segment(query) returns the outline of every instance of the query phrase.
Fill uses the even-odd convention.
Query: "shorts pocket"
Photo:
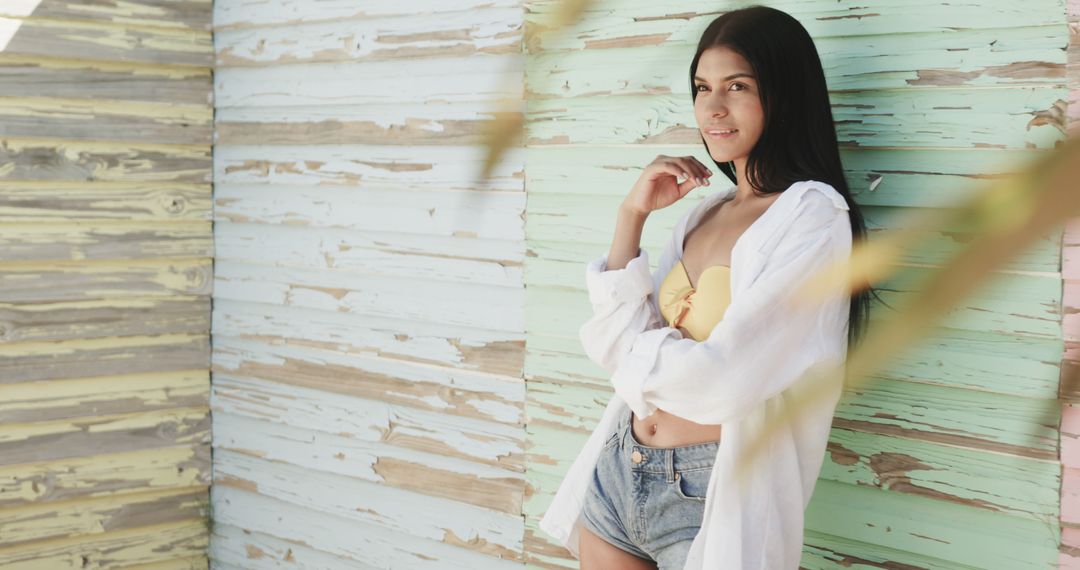
[[[675,480],[673,483],[676,493],[681,497],[688,500],[701,501],[705,501],[708,487],[711,477],[712,467],[681,470],[675,472]]]

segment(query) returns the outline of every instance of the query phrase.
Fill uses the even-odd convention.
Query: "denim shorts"
[[[646,446],[637,441],[632,430],[632,411],[628,411],[603,446],[586,496],[582,515],[587,528],[607,542],[638,557],[656,562],[659,570],[682,570],[691,545],[702,524],[706,494],[720,441],[667,448]]]

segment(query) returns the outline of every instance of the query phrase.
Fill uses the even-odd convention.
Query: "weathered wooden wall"
[[[85,2],[74,0],[8,0],[0,3],[0,569],[197,568],[207,566],[210,466],[209,367],[211,256],[212,37],[210,0],[144,0]]]
[[[522,106],[522,8],[518,0],[365,0],[216,0],[214,14],[216,65],[215,232],[216,254],[213,319],[214,526],[210,554],[216,568],[298,568],[491,569],[520,567],[523,552],[524,422],[523,152],[518,144],[497,167],[489,184],[475,182],[483,154],[481,128],[493,118],[496,98],[506,95]]]
[[[1062,400],[1060,432],[1060,456],[1062,464],[1062,477],[1060,499],[1061,540],[1060,565],[1061,570],[1080,570],[1080,317],[1080,229],[1080,217],[1066,225],[1062,252],[1063,300],[1064,310],[1063,329],[1065,344],[1065,353],[1062,362],[1062,382],[1059,393]],[[1070,36],[1067,59],[1067,82],[1069,90],[1069,102],[1067,110],[1067,126],[1068,138],[1080,138],[1080,0],[1068,0],[1068,17]]]
[[[892,364],[872,385],[846,394],[838,409],[825,466],[808,513],[803,565],[807,569],[857,568],[1010,569],[1055,567],[1059,562],[1059,375],[1063,346],[1061,316],[1061,231],[1055,231],[1014,261],[974,297],[949,315],[933,336]],[[710,161],[695,129],[686,71],[701,31],[719,12],[745,3],[725,3],[705,12],[700,1],[602,0],[586,13],[583,22],[561,35],[539,35],[555,0],[534,0],[527,5],[528,187],[526,275],[528,482],[525,557],[533,568],[577,567],[575,561],[536,526],[569,463],[576,455],[611,394],[603,370],[584,359],[575,331],[588,314],[582,265],[609,247],[616,205],[655,154],[691,155]],[[979,191],[982,182],[1064,139],[1066,48],[1063,0],[980,3],[794,0],[767,3],[797,16],[814,37],[825,65],[848,181],[873,230],[898,227],[906,214],[946,206],[968,193]],[[894,304],[912,293],[930,269],[944,262],[966,240],[961,228],[945,228],[927,245],[903,260],[905,272],[882,286],[881,296]],[[696,201],[690,199],[650,218],[643,244],[654,253],[678,216]],[[696,190],[702,196],[721,186]]]

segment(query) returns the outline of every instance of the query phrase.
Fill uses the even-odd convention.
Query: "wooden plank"
[[[415,281],[409,278],[365,272],[356,274],[341,271],[262,266],[247,262],[235,262],[215,266],[214,294],[218,298],[373,316],[478,328],[503,332],[504,341],[520,340],[523,329],[523,289],[494,286],[480,282],[458,283],[447,281]]]
[[[1058,543],[1060,531],[1056,523],[1011,516],[927,498],[885,493],[878,490],[828,481],[819,481],[806,514],[806,529],[894,549],[906,553],[914,553],[976,568],[1047,568],[1058,559],[1056,548],[1046,546]]]
[[[902,149],[842,148],[840,152],[851,195],[860,206],[948,207],[982,191],[997,176],[1016,171],[1029,161],[1042,156],[1043,150],[970,149],[963,152],[942,152],[936,149]],[[611,197],[611,208],[626,195],[645,167],[658,155],[693,156],[706,165],[714,164],[700,140],[689,144],[638,145],[624,146],[592,144],[531,146],[528,150],[528,167],[525,181],[529,194],[529,213],[538,194],[585,194]],[[693,190],[684,200],[694,200],[735,185],[717,170],[710,186]],[[681,211],[681,202],[652,215],[671,210]]]
[[[494,375],[368,355],[298,346],[280,345],[228,336],[215,336],[212,373],[267,380],[336,393],[477,419],[519,425],[523,424],[524,386],[517,377],[500,377]]]
[[[76,570],[95,569],[102,570],[132,565],[171,561],[178,558],[190,559],[195,564],[205,556],[209,538],[205,520],[189,520],[181,522],[142,527],[107,533],[103,535],[50,541],[42,545],[31,544],[26,546],[0,549],[0,570]]]
[[[205,556],[196,555],[171,560],[119,567],[117,570],[203,570],[209,568],[209,559]]]
[[[208,407],[210,394],[209,372],[205,371],[156,372],[97,378],[83,378],[9,384],[0,384],[0,424],[11,424],[55,421],[89,416],[158,411],[174,408]]]
[[[1008,335],[1024,335],[1060,342],[1060,280],[1054,275],[1001,274],[995,276],[963,302],[941,317],[939,324],[942,328],[970,331],[986,331]],[[526,318],[530,333],[572,337],[592,311],[579,272],[549,278],[566,280],[562,285],[530,285],[526,292]],[[901,267],[897,274],[876,286],[880,297],[893,308],[901,307],[916,293],[933,270],[917,267]],[[876,321],[884,317],[883,311],[892,311],[875,300],[871,318]]]
[[[65,459],[0,466],[0,507],[5,509],[21,507],[27,505],[70,501],[74,503],[91,498],[135,494],[156,490],[182,489],[194,486],[209,486],[211,478],[211,449],[209,440],[195,445],[185,444],[180,446],[127,450],[118,453],[71,457]]]
[[[494,120],[515,118],[495,108],[489,100],[447,102],[366,104],[362,105],[318,105],[294,107],[251,107],[245,106],[218,108],[215,117],[215,131],[217,148],[225,149],[232,145],[287,145],[299,147],[333,144],[346,145],[423,145],[427,151],[433,146],[483,145],[485,133]]]
[[[858,390],[848,390],[837,408],[834,426],[864,432],[919,438],[932,442],[1011,454],[1022,457],[1052,461],[1057,457],[1057,428],[1058,407],[1055,401],[1015,397],[911,382],[875,378]]]
[[[0,303],[28,303],[65,301],[81,301],[105,298],[122,298],[126,296],[155,297],[181,295],[209,295],[212,284],[212,263],[207,259],[174,260],[139,260],[100,262],[51,262],[42,264],[22,263],[0,267]]]
[[[523,521],[518,514],[497,512],[463,503],[457,500],[426,496],[384,485],[359,481],[351,477],[314,471],[300,467],[268,461],[220,449],[215,455],[215,486],[253,493],[333,517],[339,528],[357,523],[451,545],[473,552],[507,560],[521,560]]]
[[[0,465],[12,465],[25,463],[53,461],[97,454],[117,453],[136,449],[147,450],[171,447],[181,444],[194,446],[210,441],[210,412],[205,406],[197,407],[74,418],[50,422],[7,424],[0,436]]]
[[[43,97],[2,97],[0,101],[0,137],[51,137],[85,141],[108,141],[134,143],[197,145],[209,146],[212,142],[213,110],[210,106],[154,103],[141,103],[126,101],[47,98]]]
[[[108,181],[91,183],[74,181],[81,166],[77,166],[61,177],[69,180],[44,182],[33,180],[23,181],[3,180],[4,191],[0,196],[0,222],[37,222],[125,220],[133,222],[156,221],[185,221],[210,220],[212,216],[211,184],[182,184],[173,182],[174,174],[167,167],[155,174],[150,172],[140,175],[123,167],[116,169]],[[177,178],[209,178],[209,172],[192,164],[193,169],[175,173]],[[139,182],[139,178],[152,178],[159,175],[164,180]],[[95,161],[91,160],[85,167],[96,168]],[[157,162],[158,167],[164,166],[164,162]],[[121,177],[131,182],[120,182]]]
[[[122,100],[126,101],[208,105],[212,103],[212,73],[209,68],[181,67],[125,62],[97,61],[92,64],[62,57],[24,56],[3,52],[0,56],[0,97],[17,97],[29,95],[76,99]]]
[[[916,34],[883,34],[817,38],[815,42],[831,90],[873,90],[944,86],[954,87],[1061,86],[1065,83],[1065,62],[1061,55],[1061,45],[1064,38],[1060,25],[1032,27],[1011,27],[1003,29],[967,29],[945,34],[938,31]],[[616,49],[597,49],[545,51],[530,57],[526,85],[530,101],[616,95],[646,96],[656,94],[681,94],[689,106],[692,90],[688,75],[688,61],[696,49],[697,38],[693,42],[677,43],[667,41],[660,45],[638,45]]]
[[[966,149],[962,152],[943,152],[939,149],[861,148],[841,148],[841,155],[852,194],[860,205],[875,206],[951,207],[980,192],[998,177],[1015,172],[1042,156],[1045,151],[1031,148],[1006,150],[977,148]]]
[[[433,280],[521,287],[523,273],[524,243],[519,239],[489,239],[452,234],[464,233],[466,224],[462,223],[449,227],[423,223],[423,219],[405,207],[398,207],[397,212],[410,218],[411,234],[393,230],[376,213],[390,215],[396,211],[377,197],[383,192],[374,190],[356,210],[359,218],[354,224],[342,219],[340,224],[354,227],[316,227],[319,221],[313,213],[306,215],[312,225],[273,223],[268,204],[263,205],[256,192],[249,190],[227,209],[231,212],[266,213],[249,222],[224,221],[224,214],[219,210],[219,220],[214,229],[215,261],[221,264],[244,261],[279,267],[298,267],[363,272],[378,268],[378,272],[421,280]],[[431,205],[449,211],[454,222],[468,214],[450,201]],[[520,211],[507,207],[500,216],[521,216]],[[241,206],[252,202],[251,208]]]
[[[0,344],[0,385],[23,382],[82,377],[90,375],[101,376],[124,374],[205,369],[210,359],[210,339],[207,333],[190,334],[169,334],[115,338],[79,339],[57,342],[28,342],[13,344]]]
[[[477,238],[481,240],[520,241],[524,231],[525,193],[455,189],[437,190],[433,179],[416,185],[429,187],[391,189],[379,187],[368,188],[361,182],[362,192],[355,187],[334,187],[287,184],[258,185],[254,184],[219,184],[215,191],[215,221],[302,226],[309,231],[325,228],[340,228],[375,233],[404,234],[402,240],[420,234],[456,238]],[[523,244],[518,243],[515,251],[518,263],[523,255]],[[394,241],[384,235],[378,240],[385,247]],[[326,176],[338,176],[328,171]],[[265,232],[275,228],[263,227]]]
[[[1056,541],[1057,526],[965,508],[920,498],[909,500],[899,496],[883,499],[882,492],[838,483],[820,482],[808,510],[801,567],[810,570],[839,570],[847,568],[929,568],[945,570],[958,570],[1051,567],[1050,556],[1056,556],[1054,550],[1044,545]],[[576,561],[548,535],[536,527],[536,518],[530,518],[526,525],[527,560],[533,568],[577,568]],[[982,546],[990,544],[989,552]],[[865,508],[872,503],[876,508]],[[985,528],[987,535],[979,534]]]
[[[31,16],[38,18],[98,21],[129,26],[146,26],[183,29],[210,30],[212,13],[209,0],[107,0],[88,3],[83,0],[11,0],[0,7],[0,15],[15,17],[20,16]]]
[[[1021,5],[1011,4],[978,5],[971,3],[908,2],[837,0],[778,0],[767,4],[795,16],[817,42],[821,38],[925,33],[954,34],[962,30],[1006,29],[1030,26],[1060,26],[1062,0],[1041,0]],[[527,44],[530,55],[547,50],[581,50],[630,47],[643,45],[660,46],[670,43],[695,45],[705,27],[724,11],[689,0],[677,0],[660,4],[646,0],[599,0],[590,4],[577,24],[560,33],[542,34],[559,0],[535,0],[529,2],[526,18],[529,40]],[[917,45],[904,45],[904,51],[916,50]]]
[[[143,27],[125,23],[117,24],[85,20],[59,20],[37,17],[21,17],[9,18],[0,16],[0,27],[14,31],[7,40],[3,51],[9,54],[23,56],[43,56],[87,60],[120,61],[167,65],[182,65],[208,68],[213,65],[213,43],[210,31],[185,28]]]
[[[1059,274],[1022,274],[999,273],[986,280],[962,302],[942,316],[939,322],[942,327],[977,331],[1034,336],[1056,341],[1061,340],[1061,287]],[[905,305],[907,298],[921,290],[928,277],[935,270],[918,267],[905,267],[895,275],[881,282],[880,297],[893,308]],[[875,319],[882,313],[875,311],[870,316]]]
[[[903,147],[949,149],[994,148],[1006,149],[1051,148],[1064,137],[1064,109],[1067,93],[1063,88],[1032,88],[984,89],[938,88],[831,93],[830,100],[840,146],[864,148]],[[528,101],[527,145],[566,144],[700,144],[700,138],[689,95],[660,94],[647,96],[598,96]]]
[[[74,227],[69,223],[5,223],[0,229],[0,257],[7,262],[23,261],[42,262],[52,260],[163,260],[171,258],[213,257],[212,223],[208,221],[158,222],[137,222],[123,223],[110,221],[102,223],[85,223]]]
[[[218,521],[213,528],[210,542],[209,553],[214,569],[229,570],[242,570],[261,565],[271,565],[284,566],[297,570],[323,570],[337,568],[348,568],[352,570],[379,570],[379,567],[367,565],[362,557],[358,559],[339,556],[321,551],[285,538],[280,538],[260,532],[245,529]]]
[[[972,566],[923,555],[920,551],[908,551],[887,547],[879,544],[849,539],[807,529],[804,538],[803,556],[799,567],[808,570],[841,570],[849,568],[889,568],[889,567],[950,570],[973,570]]]
[[[526,233],[529,237],[530,256],[527,277],[531,285],[538,278],[542,284],[551,270],[582,274],[567,267],[563,260],[583,265],[607,251],[614,232],[618,201],[609,197],[580,193],[553,194],[529,195]],[[919,242],[904,251],[896,263],[923,266],[942,266],[966,247],[973,236],[970,228],[958,223],[937,225]],[[1058,275],[1060,264],[1062,232],[1058,229],[1048,231],[1015,258],[1004,263],[1001,272],[1039,272],[1049,275]],[[920,226],[920,219],[927,218],[935,212],[928,208],[859,206],[871,240],[877,239],[875,234]],[[660,222],[653,221],[650,214],[650,223],[646,223],[641,240],[654,255],[658,255],[677,221],[669,215],[659,215]],[[719,185],[716,190],[705,190],[709,195],[720,190]]]
[[[370,443],[383,443],[421,452],[462,459],[521,472],[525,470],[521,427],[417,409],[376,400],[359,398],[275,382],[238,378],[225,374],[216,374],[214,383],[212,411],[318,431],[323,431]]]
[[[215,2],[214,7],[215,32],[220,32],[231,29],[241,29],[274,25],[290,26],[308,23],[349,20],[361,21],[372,18],[388,18],[398,16],[414,19],[421,14],[452,14],[459,11],[472,12],[491,9],[520,7],[520,0],[464,0],[452,3],[436,0],[367,0],[361,6],[352,0],[321,0],[316,4],[303,0],[234,0],[227,2]]]
[[[521,473],[502,467],[494,467],[467,460],[414,451],[383,443],[370,443],[341,435],[247,418],[226,413],[214,413],[214,450],[228,450],[278,462],[287,463],[314,473],[322,472],[349,476],[361,481],[375,483],[421,495],[451,500],[514,516],[520,516],[524,478]],[[234,507],[236,516],[240,516],[244,510]]]
[[[352,187],[363,186],[365,195],[377,190],[402,193],[419,190],[462,191],[481,190],[493,200],[502,199],[496,192],[523,192],[524,153],[523,149],[509,149],[495,166],[489,180],[479,181],[477,177],[486,155],[480,147],[436,146],[322,146],[230,146],[216,147],[214,153],[214,177],[217,194],[226,194],[238,192],[237,185],[276,185],[275,190],[293,193],[300,190],[295,186],[336,185]],[[218,208],[226,208],[230,202],[216,201]],[[478,206],[481,198],[478,193],[471,203]],[[494,218],[488,223],[503,223]],[[398,204],[410,202],[399,198]],[[459,194],[464,199],[473,195]],[[258,192],[271,191],[259,187]]]
[[[77,502],[52,503],[0,510],[0,528],[4,528],[4,548],[34,545],[43,546],[54,540],[99,535],[106,533],[169,523],[190,522],[208,517],[209,505],[208,488],[158,490],[144,493],[81,500]]]
[[[494,101],[502,97],[520,101],[524,93],[520,78],[524,62],[518,53],[466,57],[450,56],[402,60],[367,61],[361,60],[313,64],[279,65],[268,67],[225,67],[214,73],[215,106],[219,108],[230,107],[302,106],[419,103],[436,102]]]
[[[983,391],[1026,398],[1056,399],[1061,371],[1055,361],[1062,352],[1062,342],[1023,335],[1006,335],[994,332],[937,329],[931,331],[908,351],[893,358],[887,368],[877,372],[876,377]],[[608,375],[583,355],[579,338],[536,334],[528,336],[525,376],[547,381],[580,383],[602,387],[608,386]]]
[[[256,494],[228,487],[216,486],[212,490],[212,502],[230,506],[215,513],[215,519],[226,525],[243,528],[246,543],[261,544],[247,537],[267,535],[348,560],[351,565],[354,560],[365,566],[410,570],[458,569],[463,570],[500,570],[521,569],[521,561],[502,560],[451,544],[384,529],[359,522],[353,522]],[[320,560],[332,560],[321,556]]]
[[[88,142],[60,139],[41,139],[10,137],[0,141],[0,160],[5,161],[0,173],[0,180],[4,181],[4,196],[0,196],[0,216],[27,198],[28,193],[52,192],[48,197],[31,195],[30,200],[44,201],[33,211],[15,211],[14,215],[23,222],[48,216],[54,218],[78,213],[67,211],[69,202],[84,201],[87,194],[127,192],[123,201],[139,202],[133,194],[137,191],[159,194],[182,193],[171,202],[158,195],[151,207],[158,212],[175,216],[190,215],[190,207],[210,208],[201,204],[208,201],[210,192],[211,150],[206,145],[196,146]],[[128,215],[146,215],[132,205],[113,204],[106,200],[104,205],[82,204],[87,208],[116,210],[126,206]],[[189,205],[184,201],[197,200]]]
[[[268,27],[219,30],[215,36],[217,69],[239,66],[334,62],[338,61],[437,58],[448,56],[466,57],[481,54],[519,54],[522,35],[522,11],[520,6],[507,6],[448,12],[444,10],[417,12],[406,18],[390,18],[347,20]]]
[[[895,444],[871,437],[871,443],[883,449],[893,449],[900,445],[904,454],[911,455],[911,449],[929,450],[926,457],[917,457],[909,466],[914,469],[920,461],[945,471],[933,486],[935,491],[943,493],[942,484],[953,489],[951,495],[964,498],[977,495],[979,503],[997,511],[1004,501],[1009,509],[1046,513],[1054,501],[1045,495],[1045,489],[1053,489],[1057,473],[1042,463],[1057,460],[1057,401],[1038,400],[874,378],[864,388],[846,389],[833,420],[834,427],[864,434],[895,438],[902,443]],[[566,435],[583,438],[591,431],[603,406],[610,398],[610,389],[562,383],[552,386],[534,378],[530,383],[530,398],[527,409],[530,419],[530,431],[553,429],[539,434],[551,441],[531,438],[526,464],[531,477],[539,464],[555,464],[553,459],[565,455],[567,460],[573,459],[580,447],[569,447]],[[851,471],[852,457],[834,453],[833,461],[839,463],[837,475]],[[982,474],[997,477],[984,482],[982,491],[969,473],[986,469]],[[941,455],[951,448],[964,448],[943,468]],[[857,437],[836,440],[840,447],[865,445],[845,442]],[[890,468],[887,455],[882,455],[880,468]],[[998,486],[1019,485],[1010,491],[998,490]],[[1041,473],[1042,488],[1037,486],[1035,473]],[[962,463],[982,458],[970,465]],[[881,475],[866,474],[867,479]],[[1034,500],[1042,492],[1042,500]],[[950,479],[957,483],[945,484]]]
[[[1057,518],[1060,475],[1057,461],[1051,457],[1038,458],[1004,454],[990,445],[966,446],[956,439],[948,440],[932,433],[898,430],[859,431],[860,427],[848,428],[850,414],[842,409],[834,421],[825,461],[820,475],[820,479],[875,488],[897,494],[906,494],[982,509],[986,511],[1049,521]],[[609,391],[531,381],[530,396],[534,382],[538,393],[536,401],[529,401],[530,422],[528,432],[531,446],[526,460],[528,481],[525,512],[529,516],[543,516],[568,467],[577,456],[581,446],[570,447],[568,441],[584,442],[598,419],[600,407],[611,397]],[[845,407],[858,406],[869,399],[845,394]],[[932,410],[927,415],[927,422],[939,421]],[[905,417],[918,418],[909,413]]]
[[[313,311],[300,307],[247,302],[223,298],[214,298],[214,335],[220,337],[257,338],[267,343],[284,344],[349,353],[373,353],[388,358],[486,373],[504,377],[520,377],[525,356],[523,336],[517,334],[429,322],[405,321],[399,318],[363,315],[364,326],[357,326],[357,316],[335,311]]]
[[[0,335],[6,343],[56,341],[109,337],[125,337],[161,334],[206,333],[210,330],[210,300],[209,296],[142,297],[133,295],[129,297],[40,304],[0,303]]]

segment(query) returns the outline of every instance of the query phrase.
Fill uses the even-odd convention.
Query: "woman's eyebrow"
[[[745,77],[753,79],[756,79],[752,74],[744,72],[740,72],[727,76],[720,81],[728,81],[737,78],[741,77]],[[695,75],[693,79],[706,82],[708,81],[699,76]]]

